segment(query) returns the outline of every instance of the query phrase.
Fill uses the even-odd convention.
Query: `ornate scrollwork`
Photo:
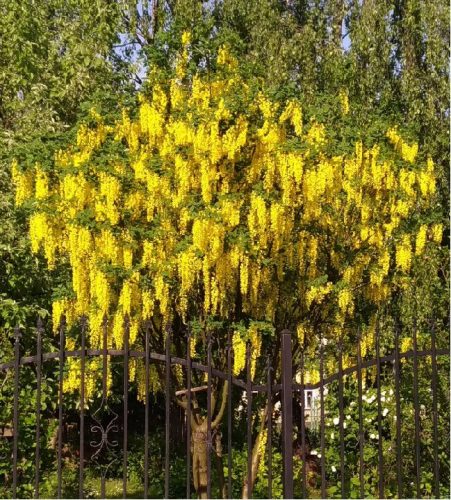
[[[118,441],[114,440],[110,438],[110,433],[116,433],[120,430],[117,424],[118,418],[118,414],[108,405],[107,376],[108,367],[107,348],[107,317],[105,316],[103,320],[103,370],[102,397],[98,407],[91,415],[94,423],[90,428],[91,434],[100,434],[97,440],[90,440],[90,446],[96,450],[90,458],[97,461],[100,465],[102,461],[102,490],[104,492],[106,473],[107,474],[109,467],[117,460],[108,456],[113,449],[118,446]]]
[[[105,397],[102,397],[100,404],[96,411],[92,415],[95,424],[91,426],[91,433],[99,433],[101,434],[99,442],[94,441],[90,441],[90,446],[97,449],[91,458],[94,459],[99,456],[104,447],[108,452],[113,448],[118,446],[118,442],[115,440],[110,440],[108,434],[111,432],[116,433],[119,429],[117,424],[118,414],[111,409],[108,404]],[[106,415],[112,415],[113,418],[104,426],[102,423],[102,416]]]

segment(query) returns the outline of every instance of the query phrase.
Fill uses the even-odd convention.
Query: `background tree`
[[[92,99],[101,100],[115,94],[115,100],[125,98],[124,90],[133,92],[132,71],[125,53],[117,54],[114,47],[118,43],[122,24],[122,14],[118,4],[111,2],[69,2],[56,0],[47,2],[20,2],[14,1],[0,2],[0,36],[2,40],[0,51],[0,153],[2,205],[1,210],[1,271],[3,278],[0,285],[2,322],[7,326],[35,313],[37,308],[49,309],[52,290],[62,278],[46,273],[40,261],[31,255],[28,241],[24,236],[24,220],[22,211],[14,211],[10,168],[12,151],[24,144],[30,159],[41,160],[47,147],[54,148],[54,143],[63,140],[64,134],[76,121],[84,103]]]

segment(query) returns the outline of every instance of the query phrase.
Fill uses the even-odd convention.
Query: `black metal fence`
[[[145,349],[141,352],[129,347],[129,325],[124,326],[124,349],[114,350],[107,347],[107,330],[104,324],[102,349],[86,348],[87,322],[82,320],[80,349],[66,351],[65,324],[60,325],[59,351],[43,352],[43,324],[38,322],[36,352],[32,355],[21,355],[21,330],[15,329],[14,359],[0,364],[5,381],[9,376],[11,392],[2,392],[2,400],[6,406],[7,393],[12,397],[11,411],[3,411],[3,453],[0,477],[6,491],[15,499],[25,478],[20,454],[21,426],[26,417],[21,390],[21,372],[29,367],[35,380],[34,483],[30,496],[40,497],[43,454],[49,452],[41,437],[42,419],[54,417],[57,422],[56,446],[52,449],[56,456],[56,497],[65,497],[63,473],[66,462],[64,456],[66,401],[63,384],[67,358],[80,359],[78,421],[78,496],[85,498],[85,471],[95,462],[101,464],[100,497],[106,498],[111,450],[121,448],[122,470],[122,496],[127,497],[130,427],[135,428],[143,422],[129,421],[130,409],[129,362],[133,359],[142,359],[145,367],[145,391],[142,445],[143,467],[143,498],[149,497],[150,421],[150,366],[155,363],[162,374],[164,398],[164,498],[170,497],[172,435],[179,431],[171,421],[172,403],[176,397],[173,381],[173,367],[178,365],[183,371],[187,389],[183,391],[185,456],[186,498],[196,495],[211,498],[214,491],[224,497],[233,498],[234,467],[233,454],[234,413],[236,409],[236,391],[241,392],[246,407],[244,451],[248,456],[239,477],[244,485],[243,495],[251,499],[258,468],[253,462],[253,450],[257,437],[253,422],[255,418],[255,400],[266,408],[263,427],[267,436],[263,458],[265,469],[257,481],[266,481],[267,498],[277,495],[273,485],[282,479],[284,498],[333,497],[440,497],[449,494],[449,386],[442,387],[444,378],[448,382],[449,349],[437,348],[435,329],[430,330],[430,349],[418,349],[416,328],[413,332],[413,348],[405,352],[400,351],[399,335],[395,335],[393,352],[381,353],[379,328],[376,332],[375,358],[362,359],[360,337],[357,342],[357,364],[344,367],[342,345],[339,341],[337,352],[338,370],[330,375],[325,372],[324,342],[320,344],[318,360],[319,381],[306,383],[304,352],[293,372],[292,335],[288,330],[282,331],[279,357],[281,381],[274,380],[274,357],[268,357],[265,384],[255,384],[251,379],[251,348],[247,344],[245,380],[235,377],[232,372],[233,348],[229,337],[224,370],[213,366],[212,341],[207,344],[206,365],[190,358],[191,337],[187,335],[186,358],[171,355],[171,331],[167,332],[165,354],[150,352],[149,328],[144,329]],[[212,471],[213,442],[221,426],[226,436],[223,470],[227,471],[223,490],[212,489],[213,477],[219,478]],[[100,398],[88,403],[86,399],[86,360],[98,357],[102,362],[102,388]],[[107,380],[108,362],[115,359],[123,361],[123,380],[122,403],[112,404]],[[57,363],[56,380],[56,407],[43,406],[42,396],[43,376],[46,364]],[[214,418],[213,382],[222,386],[224,394],[224,419],[219,423]],[[426,364],[430,395],[426,409],[420,397],[424,388],[419,387],[420,364]],[[378,433],[368,434],[364,409],[368,400],[377,404],[372,426]],[[193,477],[194,460],[193,445],[207,448],[206,464],[197,464],[197,478]],[[391,424],[386,423],[384,382],[394,401]],[[206,396],[204,421],[193,414],[201,412],[192,399],[204,389]],[[206,388],[192,387],[193,373],[203,373],[206,379]],[[369,390],[375,394],[368,399],[364,393],[364,383],[371,370],[376,372]],[[376,491],[368,491],[368,483],[377,478]],[[190,423],[197,418],[201,422],[194,434]],[[438,400],[448,393],[448,406],[444,407]],[[274,451],[281,447],[281,463],[277,462]],[[202,466],[206,466],[205,482],[201,476]],[[376,469],[367,466],[369,458]]]

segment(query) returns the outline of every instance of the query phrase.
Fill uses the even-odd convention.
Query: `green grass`
[[[119,479],[107,479],[105,485],[106,497],[111,498],[123,498],[123,482]],[[84,489],[88,498],[101,498],[101,479],[98,477],[87,478],[84,485]],[[126,498],[144,498],[144,489],[142,484],[137,481],[131,480],[127,482],[127,494]],[[149,496],[153,498],[152,492],[149,490]]]
[[[78,470],[67,470],[63,470],[62,487],[62,494],[63,498],[79,498],[79,481]],[[87,470],[85,474],[83,489],[85,498],[102,498],[101,493],[101,477],[97,475],[95,477],[93,473]],[[57,498],[57,474],[54,472],[45,478],[40,487],[40,498]],[[105,480],[105,492],[107,498],[123,498],[123,479],[111,478]],[[127,494],[126,498],[144,498],[144,492],[143,481],[139,480],[135,475],[132,475],[127,482]],[[148,496],[152,498],[161,496],[160,492],[149,486],[149,491]]]

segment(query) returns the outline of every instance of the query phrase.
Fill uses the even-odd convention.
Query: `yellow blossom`
[[[401,241],[397,244],[396,249],[396,261],[397,267],[403,271],[408,272],[410,268],[412,251],[411,250],[411,244],[410,239],[408,235],[404,235]]]
[[[49,180],[47,175],[37,164],[36,171],[36,182],[35,193],[36,199],[45,199],[49,194]]]
[[[306,139],[309,144],[319,147],[325,144],[326,138],[325,128],[323,124],[319,124],[315,120],[310,127],[309,131],[308,131]]]
[[[338,297],[338,303],[340,310],[344,313],[348,311],[352,312],[353,310],[353,299],[351,291],[347,288],[343,288],[345,289],[340,290]]]
[[[183,45],[188,45],[191,41],[191,33],[187,31],[184,31],[182,35],[182,36],[181,40]]]
[[[239,332],[235,331],[232,338],[233,356],[233,374],[236,376],[243,370],[246,364],[246,343],[243,341]]]
[[[15,195],[15,202],[18,206],[31,197],[33,192],[33,178],[30,172],[23,172],[19,170],[18,164],[15,159],[12,164],[12,178],[16,188]]]
[[[341,89],[339,93],[339,97],[341,106],[342,113],[346,116],[349,112],[349,102],[348,93],[347,89]]]
[[[323,286],[314,286],[307,292],[306,297],[306,303],[309,308],[312,302],[321,303],[326,295],[330,293],[334,284],[330,283],[330,282]]]
[[[436,243],[441,243],[443,231],[443,225],[441,224],[433,224],[431,228],[431,236],[432,240]]]
[[[419,230],[416,237],[415,250],[415,254],[420,256],[423,252],[426,243],[427,231],[427,225],[422,225]]]

